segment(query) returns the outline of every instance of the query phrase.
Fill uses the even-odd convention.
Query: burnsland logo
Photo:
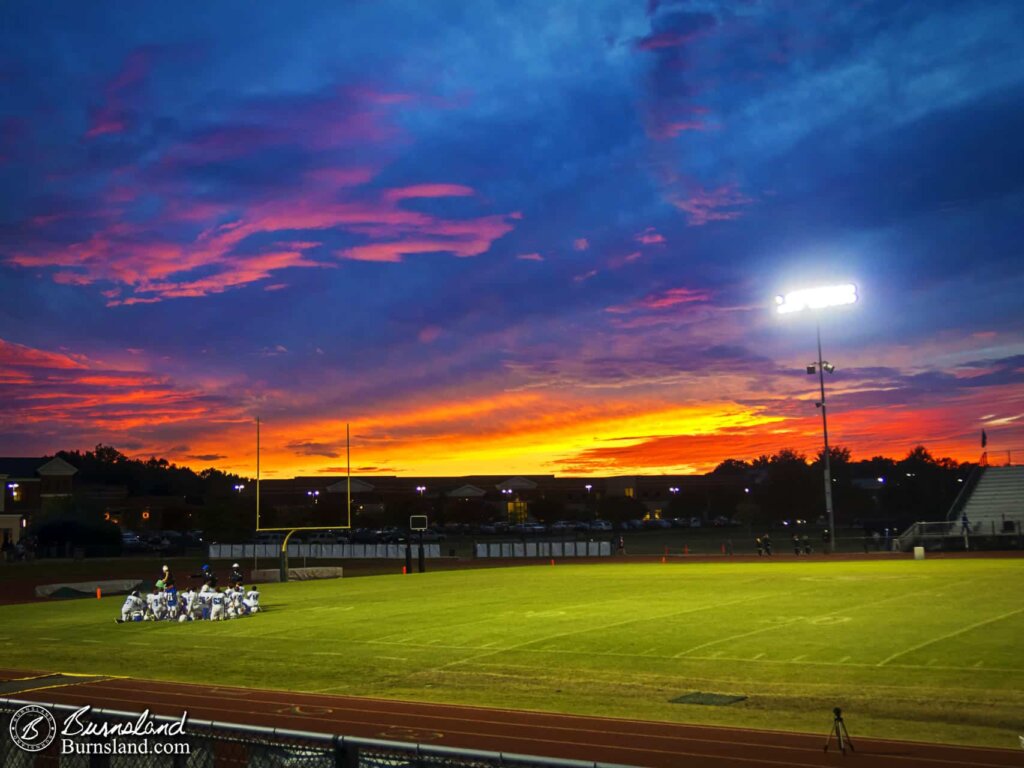
[[[14,744],[23,750],[29,752],[39,752],[46,749],[53,741],[57,733],[57,723],[52,714],[46,709],[37,705],[29,705],[21,708],[12,715],[9,724],[9,733]]]
[[[108,755],[189,754],[190,746],[187,742],[179,743],[149,742],[155,738],[171,739],[184,737],[187,720],[187,710],[178,721],[155,723],[148,709],[134,719],[114,722],[92,722],[85,719],[92,708],[88,705],[76,710],[66,717],[60,730],[53,715],[41,705],[27,705],[17,710],[11,717],[8,728],[12,741],[21,749],[28,752],[41,752],[53,743],[57,735],[61,735],[60,754],[85,754]]]

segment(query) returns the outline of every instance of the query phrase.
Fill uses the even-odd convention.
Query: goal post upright
[[[260,484],[261,466],[260,417],[256,417],[256,525],[255,532],[284,532],[287,540],[294,532],[311,531],[352,530],[352,502],[350,440],[350,424],[346,423],[346,478],[345,501],[345,520],[333,525],[312,525],[302,526],[288,525],[263,527],[261,516]]]

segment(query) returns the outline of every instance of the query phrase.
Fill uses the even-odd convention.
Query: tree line
[[[129,500],[150,496],[160,500],[162,527],[174,530],[201,529],[208,540],[232,540],[252,530],[254,511],[252,496],[237,493],[234,486],[250,482],[247,478],[210,468],[198,472],[160,458],[132,459],[110,446],[99,444],[91,451],[62,451],[56,454],[78,469],[75,498],[48,509],[35,521],[33,532],[43,545],[66,543],[70,536],[79,545],[105,550],[116,549],[120,542],[119,529],[107,520],[109,504],[89,491],[97,487],[122,487]],[[706,523],[722,517],[752,528],[769,527],[787,520],[821,521],[824,511],[823,451],[812,457],[787,447],[751,460],[725,459],[706,477],[719,482],[680,483],[677,492],[662,500],[661,517],[699,518]],[[847,447],[831,447],[830,464],[836,524],[841,527],[861,526],[869,530],[884,527],[902,527],[914,521],[943,519],[975,465],[934,456],[920,444],[900,460],[879,456],[854,462]],[[450,498],[441,493],[434,497],[400,499],[353,519],[353,526],[406,525],[410,514],[427,514],[432,522],[478,524],[504,518],[502,503]],[[652,513],[651,505],[633,497],[596,495],[582,503],[571,504],[560,498],[534,498],[529,501],[529,517],[542,522],[600,517],[615,522],[642,518]]]

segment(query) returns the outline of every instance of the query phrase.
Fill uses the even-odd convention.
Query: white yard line
[[[1020,608],[992,618],[977,622],[950,633],[936,637],[930,640],[920,643],[900,652],[893,654],[880,662],[875,666],[882,666],[899,657],[941,641],[953,638],[966,633],[982,626],[1000,621],[1011,616],[1024,612],[1024,608]]]
[[[804,622],[804,618],[795,618],[791,620],[781,622],[770,626],[731,636],[716,639],[690,648],[675,654],[672,658],[680,658],[697,650],[713,645],[724,643],[758,634],[791,626],[795,623]],[[914,595],[925,594],[929,590],[920,590],[907,594],[902,594],[874,601],[853,606],[848,606],[841,610],[828,613],[814,619],[819,619],[875,606],[894,600],[903,600]]]

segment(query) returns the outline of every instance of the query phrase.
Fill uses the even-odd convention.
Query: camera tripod
[[[833,735],[835,736],[841,753],[845,755],[847,745],[851,751],[855,751],[854,746],[848,734],[842,714],[842,709],[836,706],[833,710],[834,718],[833,725],[829,733],[824,748],[824,752],[828,751]]]

